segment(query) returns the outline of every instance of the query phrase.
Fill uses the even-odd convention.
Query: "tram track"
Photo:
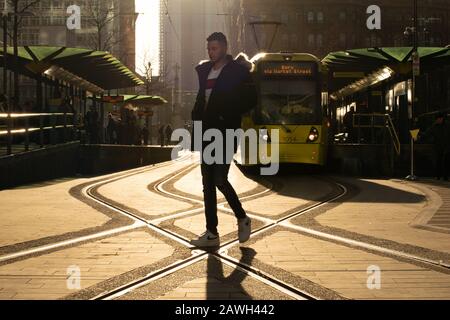
[[[172,161],[161,165],[137,169],[122,175],[115,175],[111,178],[96,182],[83,189],[83,195],[103,206],[134,221],[132,225],[105,231],[57,243],[18,252],[0,257],[0,263],[29,255],[53,250],[83,242],[89,241],[140,228],[145,227],[192,250],[192,256],[175,262],[130,282],[97,295],[91,299],[107,300],[119,298],[139,288],[173,273],[181,270],[211,256],[229,266],[238,269],[253,278],[295,299],[318,299],[312,294],[304,291],[278,279],[267,273],[227,255],[227,250],[239,243],[237,239],[227,241],[213,251],[208,251],[197,249],[190,244],[189,239],[168,229],[158,226],[164,221],[202,212],[204,207],[192,209],[155,219],[149,220],[112,203],[107,199],[93,192],[98,186],[107,184],[155,169],[171,165]],[[448,270],[450,266],[444,264],[440,261],[431,260],[426,258],[352,239],[292,224],[291,220],[321,207],[329,203],[339,200],[347,194],[347,189],[343,184],[329,180],[340,190],[328,198],[300,209],[286,216],[276,220],[254,214],[248,215],[265,223],[263,226],[252,231],[251,238],[265,233],[277,227],[282,227],[301,232],[308,235],[350,246],[408,260],[412,262],[421,262],[430,266],[442,268]],[[167,178],[161,180],[154,185],[154,191],[186,202],[202,204],[202,201],[169,191],[164,188],[167,184],[194,169],[197,165],[190,164]],[[259,192],[241,198],[241,200],[258,199],[271,192],[272,188],[267,188]],[[218,208],[231,214],[232,210],[225,207],[226,201],[218,202]]]
[[[1,264],[25,257],[43,253],[53,250],[60,249],[65,247],[114,235],[140,228],[146,225],[147,221],[139,217],[139,219],[132,219],[135,221],[130,225],[92,233],[82,236],[75,237],[65,240],[20,250],[0,256],[0,264]],[[173,160],[169,162],[147,166],[129,170],[122,174],[114,174],[88,185],[82,189],[81,194],[85,197],[89,198],[101,205],[104,205],[104,202],[98,201],[95,196],[88,195],[88,191],[100,185],[109,183],[135,175],[141,174],[153,170],[169,166],[173,164]],[[109,206],[108,208],[122,215],[122,212],[113,206]],[[176,161],[184,161],[191,157],[185,156]],[[127,217],[131,218],[128,214]]]
[[[210,252],[199,249],[193,250],[191,257],[176,262],[168,266],[152,272],[145,276],[134,280],[124,285],[102,293],[91,299],[94,300],[109,300],[124,296],[132,291],[144,286],[163,277],[178,271],[211,256],[235,268],[237,268],[251,277],[256,279],[277,290],[281,291],[286,294],[295,299],[303,300],[308,299],[318,299],[315,296],[292,286],[251,266],[242,263],[220,252],[225,248],[237,244],[237,239],[225,243]],[[150,229],[162,235],[166,236],[191,249],[195,248],[190,244],[188,239],[178,234],[158,226],[155,222],[158,223],[175,218],[171,215],[154,221],[147,221],[125,210],[113,206],[116,210],[120,210],[124,214],[146,223]],[[186,201],[203,203],[199,200],[185,197],[165,190],[164,185],[186,172],[194,169],[190,166],[167,179],[155,185],[155,191]],[[240,200],[258,198],[272,190],[268,188],[260,192],[242,198]],[[195,211],[202,211],[203,208],[196,210],[189,210],[175,215],[177,218],[191,214]],[[267,225],[253,231],[251,235],[256,235],[271,227]],[[101,201],[106,207],[112,205],[103,199],[99,199],[96,195],[96,201]],[[218,205],[223,206],[227,201],[222,201]],[[265,222],[266,218],[257,217]]]
[[[189,215],[198,212],[202,212],[203,208],[189,210],[152,221],[148,221],[125,210],[115,207],[115,209],[146,224],[150,229],[179,243],[193,250],[191,257],[176,262],[170,265],[154,271],[144,276],[119,287],[104,292],[91,299],[96,300],[110,300],[122,297],[150,283],[183,269],[211,256],[232,267],[237,268],[249,276],[262,282],[269,286],[286,294],[295,299],[319,299],[312,294],[295,287],[265,272],[245,263],[241,262],[226,254],[228,249],[238,244],[238,239],[234,239],[224,243],[210,252],[195,248],[190,244],[188,239],[174,232],[157,225],[164,221]],[[279,219],[275,220],[253,214],[249,216],[265,222],[263,226],[252,231],[251,237],[257,236],[279,226],[299,231],[310,235],[376,252],[406,259],[415,262],[420,262],[439,267],[446,268],[439,262],[420,257],[347,238],[341,237],[307,228],[294,225],[289,221],[327,204],[338,200],[347,194],[347,189],[343,184],[332,181],[341,190],[327,199],[310,205]],[[184,201],[202,203],[200,200],[165,190],[164,186],[173,180],[192,170],[195,166],[189,166],[174,175],[161,181],[154,186],[154,190],[164,195]],[[249,199],[258,198],[271,191],[270,187],[261,192],[245,197]],[[219,209],[230,213],[233,211],[224,206],[226,201],[218,202]],[[112,204],[96,196],[96,200],[106,206],[110,206]]]

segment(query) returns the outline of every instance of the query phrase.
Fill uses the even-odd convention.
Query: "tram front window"
[[[321,112],[317,94],[317,81],[299,80],[266,80],[261,82],[261,98],[258,115],[262,124],[273,125],[281,124],[286,125],[321,124]]]

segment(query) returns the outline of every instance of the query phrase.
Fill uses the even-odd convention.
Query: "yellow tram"
[[[264,144],[270,155],[273,142],[270,136],[271,130],[278,130],[279,163],[291,163],[325,165],[327,152],[329,121],[327,117],[328,94],[325,88],[325,74],[319,59],[311,54],[299,53],[262,53],[257,55],[252,59],[253,69],[252,73],[255,81],[258,93],[258,104],[255,110],[243,117],[242,127],[244,131],[254,129],[258,131],[267,129],[268,134],[259,138],[258,146]],[[249,160],[249,152],[245,152],[235,160],[244,166],[256,164]],[[258,152],[258,164],[262,163],[260,150]]]

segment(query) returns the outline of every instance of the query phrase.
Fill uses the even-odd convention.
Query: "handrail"
[[[0,145],[6,146],[6,155],[10,156],[13,152],[13,146],[16,141],[21,145],[23,144],[25,152],[30,150],[30,137],[41,149],[47,144],[56,144],[60,142],[66,142],[76,140],[78,135],[76,131],[77,126],[76,124],[75,113],[56,112],[58,113],[0,113]],[[58,134],[59,131],[62,135]]]
[[[9,113],[11,114],[5,113],[0,113],[0,118],[26,118],[44,116],[64,116],[64,115],[68,116],[75,115],[74,113]]]
[[[391,136],[392,141],[397,154],[398,155],[400,155],[401,150],[401,146],[399,138],[396,130],[391,117],[389,114],[386,114],[385,116],[387,123],[387,127]]]
[[[397,131],[390,115],[388,114],[377,113],[363,114],[358,114],[354,113],[353,116],[353,128],[387,128],[389,132],[391,139],[393,145],[397,154],[400,155],[401,150],[401,146]],[[361,118],[369,118],[369,124],[361,124]],[[377,122],[374,120],[378,118],[383,121]],[[355,120],[358,118],[358,122]]]

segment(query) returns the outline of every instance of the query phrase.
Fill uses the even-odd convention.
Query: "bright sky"
[[[136,8],[136,12],[140,13],[137,20],[136,29],[136,72],[143,75],[145,74],[145,67],[150,61],[152,64],[152,74],[155,76],[159,75],[159,49],[160,51],[159,42],[159,30],[160,18],[159,14],[160,10],[160,0],[135,0]]]

